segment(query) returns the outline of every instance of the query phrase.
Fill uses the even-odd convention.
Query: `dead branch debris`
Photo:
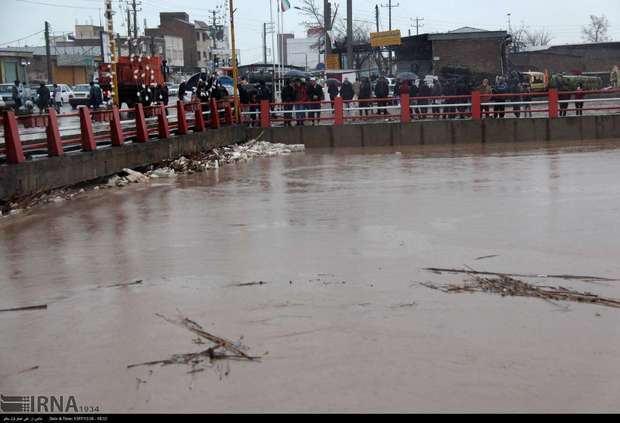
[[[214,362],[220,360],[259,361],[260,357],[251,356],[246,353],[243,346],[239,346],[229,340],[216,336],[205,331],[204,328],[197,323],[185,317],[175,320],[156,313],[156,316],[172,324],[186,329],[199,337],[216,344],[205,350],[196,353],[182,354],[176,354],[167,359],[129,365],[126,367],[129,369],[137,367],[161,365],[165,366],[178,364],[189,365],[195,367],[206,361]]]
[[[46,310],[48,307],[47,303],[43,305],[41,305],[22,307],[6,309],[0,309],[0,312],[10,312],[25,311],[42,310]]]
[[[593,276],[563,275],[530,274],[517,274],[507,273],[485,272],[470,270],[459,269],[439,268],[425,268],[425,270],[438,274],[448,273],[457,274],[462,274],[484,276],[509,277],[510,278],[532,278],[555,279],[572,280],[589,281],[612,282],[618,282],[620,279],[612,279]]]
[[[421,283],[421,285],[431,289],[438,290],[445,293],[487,293],[500,295],[504,297],[510,296],[515,297],[530,297],[552,302],[556,301],[569,302],[584,303],[615,308],[620,308],[620,300],[603,297],[586,292],[580,292],[562,287],[544,286],[538,286],[521,281],[505,275],[501,275],[493,278],[472,275],[471,280],[462,285],[445,285],[441,286],[428,283]]]

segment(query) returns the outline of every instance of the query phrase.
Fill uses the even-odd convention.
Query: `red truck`
[[[148,104],[151,99],[147,98],[149,94],[156,99],[156,86],[161,86],[166,82],[162,70],[162,60],[160,57],[130,56],[132,57],[123,56],[119,58],[117,66],[119,105],[126,103],[129,108],[134,107],[136,103],[140,102]],[[98,69],[99,73],[99,85],[103,92],[104,100],[112,99],[114,91],[112,83],[112,65],[108,64],[100,64]]]

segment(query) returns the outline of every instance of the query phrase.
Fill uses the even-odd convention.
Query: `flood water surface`
[[[218,171],[91,193],[76,200],[37,209],[28,215],[0,219],[0,309],[48,304],[47,310],[0,313],[0,392],[7,395],[74,394],[80,404],[98,406],[105,412],[323,411],[620,411],[620,309],[573,303],[555,304],[531,298],[507,298],[484,294],[447,294],[426,288],[419,283],[460,283],[464,276],[429,273],[427,267],[473,268],[484,271],[536,274],[570,274],[620,278],[620,218],[619,143],[579,145],[572,144],[422,147],[317,151],[226,166]],[[213,334],[244,343],[261,362],[219,362],[199,373],[184,365],[126,368],[131,365],[204,350],[194,335],[155,316],[187,316]],[[535,278],[528,281],[620,298],[620,282],[593,283]],[[141,280],[141,284],[126,287],[112,286]]]

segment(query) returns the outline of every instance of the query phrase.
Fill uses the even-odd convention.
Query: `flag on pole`
[[[289,0],[281,0],[281,8],[282,12],[285,12],[291,8],[291,5]]]

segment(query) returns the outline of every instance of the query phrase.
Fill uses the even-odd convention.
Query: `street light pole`
[[[236,49],[235,29],[234,24],[234,15],[235,11],[234,7],[233,0],[229,0],[230,17],[231,35],[232,58],[233,84],[233,91],[235,110],[235,114],[237,123],[241,123],[240,114],[240,103],[239,99],[238,76],[238,69]]]

